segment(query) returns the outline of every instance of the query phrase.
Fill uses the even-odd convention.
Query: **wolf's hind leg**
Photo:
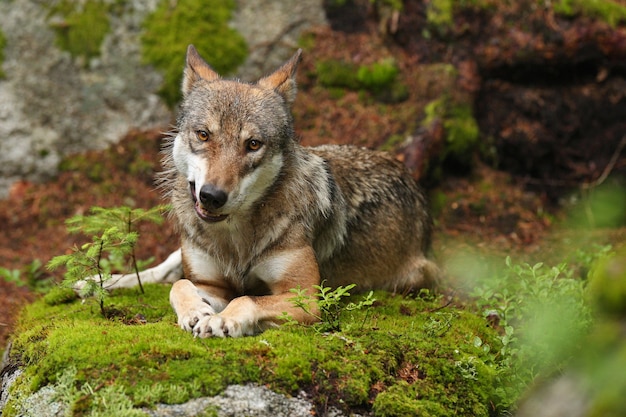
[[[169,255],[167,259],[157,266],[144,270],[139,273],[139,278],[142,284],[153,283],[172,283],[183,277],[181,249],[179,249]],[[130,274],[113,274],[112,278],[105,283],[105,288],[109,290],[119,288],[130,288],[138,285],[138,279],[136,274],[132,273]],[[87,280],[96,280],[98,277],[93,276],[77,282],[74,286],[74,290],[80,294],[81,290],[85,287]]]
[[[396,293],[407,293],[419,290],[424,288],[429,289],[436,289],[439,285],[442,277],[442,273],[437,264],[423,256],[418,256],[411,259],[406,265],[399,275],[397,279],[392,282],[389,289]]]

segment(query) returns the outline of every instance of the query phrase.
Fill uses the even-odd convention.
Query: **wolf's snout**
[[[201,203],[205,208],[209,209],[216,210],[224,206],[229,196],[222,190],[211,185],[203,185],[200,190],[199,197]]]

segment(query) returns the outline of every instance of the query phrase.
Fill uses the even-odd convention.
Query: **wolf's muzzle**
[[[201,219],[207,222],[218,222],[226,219],[228,215],[224,214],[213,214],[214,211],[219,209],[225,205],[228,198],[227,193],[220,189],[211,185],[203,185],[200,190],[198,198],[196,195],[196,187],[195,182],[190,182],[190,190],[195,206],[196,212]]]

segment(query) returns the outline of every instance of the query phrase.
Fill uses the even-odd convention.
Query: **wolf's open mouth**
[[[210,223],[214,223],[219,222],[224,220],[229,216],[226,214],[212,214],[211,212],[207,211],[205,207],[197,200],[195,182],[190,182],[190,191],[197,215],[203,220]]]

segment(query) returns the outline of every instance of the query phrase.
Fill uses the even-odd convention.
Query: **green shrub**
[[[144,30],[142,38],[142,51],[144,62],[153,65],[164,74],[164,81],[160,94],[169,105],[174,106],[181,98],[180,88],[186,48],[190,44],[194,44],[200,53],[215,70],[222,75],[228,75],[244,62],[247,55],[247,44],[241,35],[228,26],[235,4],[234,0],[179,0],[175,2],[168,0],[161,0],[156,11],[145,19],[143,26]]]

